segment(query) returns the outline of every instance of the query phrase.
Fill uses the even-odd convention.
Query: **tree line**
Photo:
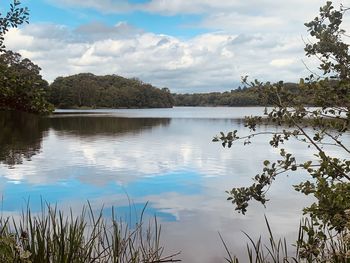
[[[231,91],[221,92],[202,93],[184,94],[173,94],[175,106],[230,106],[234,107],[239,106],[269,106],[273,105],[276,98],[275,94],[268,92],[269,87],[272,83],[267,83],[258,87],[253,84],[252,87],[240,87]],[[304,105],[315,105],[314,95],[312,90],[302,89],[300,83],[286,83],[280,82],[279,85],[283,86],[283,89],[294,96],[296,100]]]
[[[168,108],[173,106],[173,99],[168,88],[160,89],[134,78],[129,79],[116,75],[97,76],[90,73],[82,73],[66,77],[59,77],[48,87],[47,96],[48,101],[58,108],[78,108],[82,107],[97,108]]]

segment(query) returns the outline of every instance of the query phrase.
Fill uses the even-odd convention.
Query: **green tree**
[[[5,50],[4,39],[5,33],[12,27],[16,27],[24,23],[28,23],[29,15],[28,9],[25,7],[20,7],[20,2],[16,0],[10,5],[10,9],[4,17],[0,16],[0,109],[4,110],[17,110],[35,113],[45,114],[50,113],[54,107],[45,100],[45,93],[49,84],[40,76],[40,68],[28,59],[22,59],[20,54]]]
[[[5,51],[0,56],[0,109],[11,110],[16,110],[35,113],[45,114],[49,113],[53,110],[53,106],[46,101],[46,91],[48,87],[48,83],[44,80],[40,74],[40,68],[28,59],[22,59],[20,54],[9,51]]]
[[[98,107],[103,108],[155,108],[172,107],[174,102],[170,92],[168,88],[159,89],[149,84],[146,84],[136,79],[128,79],[116,75],[96,76],[90,73],[83,73],[66,77],[59,77],[49,86],[49,101],[59,108],[89,107],[94,108]]]
[[[246,214],[249,201],[255,200],[265,205],[268,200],[267,195],[268,190],[275,179],[281,174],[296,172],[308,174],[310,179],[295,186],[296,190],[307,195],[313,195],[317,200],[309,207],[304,208],[304,213],[310,217],[313,225],[320,227],[316,230],[308,225],[303,228],[309,236],[309,240],[299,240],[299,244],[305,249],[303,255],[309,262],[313,261],[325,262],[319,258],[328,241],[329,231],[335,231],[340,239],[349,234],[350,190],[350,149],[348,139],[343,138],[348,134],[350,122],[350,62],[349,45],[344,41],[347,37],[345,30],[341,27],[344,15],[348,9],[341,6],[340,10],[335,9],[330,1],[320,8],[320,14],[312,21],[305,24],[314,41],[305,45],[306,56],[316,56],[320,61],[320,68],[324,74],[315,78],[314,73],[309,77],[301,80],[297,88],[303,94],[313,95],[316,108],[305,107],[305,102],[299,96],[295,96],[295,90],[289,89],[281,82],[274,84],[255,81],[249,83],[247,77],[243,77],[243,82],[248,86],[262,90],[259,95],[266,101],[273,102],[274,108],[265,110],[266,118],[256,117],[246,118],[246,126],[251,130],[247,136],[241,136],[234,131],[215,137],[213,141],[219,141],[225,146],[231,147],[236,140],[243,140],[245,144],[251,143],[252,138],[261,134],[258,129],[259,124],[267,122],[273,124],[274,129],[269,132],[262,132],[271,134],[270,146],[280,149],[280,159],[274,161],[264,160],[262,172],[253,178],[253,183],[250,187],[234,188],[228,192],[228,200],[232,201],[238,211]],[[284,143],[292,140],[302,143],[314,150],[314,156],[310,156],[310,160],[299,162],[298,157],[287,151]],[[347,262],[350,243],[344,241],[343,246],[331,253],[329,262]],[[278,131],[274,128],[279,127]]]
[[[14,0],[12,5],[11,3],[10,5],[10,9],[5,16],[1,16],[2,14],[0,13],[0,52],[1,52],[5,50],[4,40],[4,36],[7,31],[11,28],[15,28],[24,23],[28,23],[29,19],[29,12],[27,7],[20,7],[20,1],[16,0]]]

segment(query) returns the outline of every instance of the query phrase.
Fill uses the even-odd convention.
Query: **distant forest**
[[[196,93],[190,94],[171,94],[168,88],[164,88],[160,89],[134,78],[129,79],[116,75],[97,76],[90,73],[83,73],[66,77],[58,77],[48,88],[47,97],[48,101],[58,108],[167,108],[175,106],[261,106],[272,105],[275,99],[272,92],[268,92],[266,87],[238,88],[227,92]],[[312,93],[299,88],[299,85],[295,83],[285,83],[283,86],[284,90],[295,95],[295,99],[306,105],[314,105],[314,99]]]
[[[59,77],[48,87],[47,97],[48,101],[58,108],[80,108],[84,107],[93,108],[163,108],[172,107],[174,104],[173,98],[170,92],[167,88],[160,89],[136,79],[129,79],[115,75],[97,76],[90,73],[83,73],[66,77]]]
[[[272,105],[276,99],[273,92],[269,91],[270,88],[266,86],[258,87],[251,87],[238,88],[230,91],[222,92],[201,93],[185,94],[173,94],[174,102],[174,106],[265,106]],[[284,83],[282,86],[285,92],[289,93],[294,95],[295,101],[300,102],[305,105],[313,105],[314,103],[313,93],[309,90],[301,89],[298,84],[294,83]]]
[[[243,89],[239,88],[234,90],[223,92],[200,93],[186,94],[173,94],[174,102],[175,106],[254,106],[261,105],[262,103],[256,90],[252,88],[245,88]]]

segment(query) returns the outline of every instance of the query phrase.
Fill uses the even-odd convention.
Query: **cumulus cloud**
[[[230,1],[198,0],[152,0],[141,3],[130,2],[126,0],[62,0],[51,3],[66,8],[90,8],[102,13],[118,13],[138,11],[159,15],[181,15],[200,14],[198,21],[182,26],[205,29],[210,33],[200,34],[186,39],[172,35],[170,31],[164,34],[148,32],[123,21],[117,21],[112,26],[96,21],[73,28],[55,24],[32,24],[20,29],[12,29],[6,36],[6,43],[9,48],[19,52],[41,66],[44,77],[49,81],[53,81],[56,77],[85,72],[91,72],[97,74],[117,74],[127,77],[136,77],[160,87],[168,87],[174,92],[203,92],[217,90],[229,90],[238,87],[241,75],[246,75],[266,81],[295,81],[309,74],[302,62],[304,56],[302,35],[308,35],[303,23],[312,19],[317,13],[318,7],[325,3],[320,0],[312,0],[308,1],[298,0],[292,2],[268,0],[262,1],[257,0],[247,1],[234,0]],[[317,62],[305,60],[311,70],[317,68]],[[334,5],[338,6],[340,1],[336,0]],[[345,26],[350,24],[345,18]]]
[[[303,51],[303,42],[299,36],[295,36],[267,34],[237,34],[221,32],[215,32],[198,35],[189,39],[182,39],[168,35],[145,32],[124,22],[116,23],[113,27],[98,22],[94,22],[74,29],[60,25],[48,24],[32,24],[20,29],[11,29],[6,36],[6,44],[8,48],[17,51],[41,66],[43,75],[48,81],[52,81],[58,76],[64,76],[84,72],[91,72],[97,74],[117,74],[127,77],[136,77],[160,87],[168,87],[174,92],[202,92],[216,90],[229,90],[238,87],[240,76],[248,74],[255,78],[273,81],[282,79],[293,81],[306,74],[305,68],[301,61],[304,56]]]
[[[285,59],[275,59],[270,62],[270,65],[276,67],[286,67],[291,65],[297,62],[294,58],[287,58]]]
[[[142,33],[142,30],[134,27],[126,22],[119,22],[113,26],[109,26],[97,21],[96,21],[86,24],[80,26],[74,30],[74,33],[82,38],[82,40],[87,40],[94,41],[102,39],[116,39],[127,38],[132,36],[138,33]]]

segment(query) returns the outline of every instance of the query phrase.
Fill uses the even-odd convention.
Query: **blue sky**
[[[297,0],[293,1],[257,0],[244,1],[240,0],[219,1],[215,0],[59,0],[23,0],[22,4],[30,8],[30,24],[10,31],[5,37],[5,42],[8,48],[16,51],[29,58],[41,67],[44,78],[51,82],[57,77],[86,72],[102,75],[107,74],[116,74],[128,77],[136,77],[159,87],[167,87],[174,92],[199,92],[231,90],[238,87],[241,76],[246,75],[265,81],[297,81],[308,74],[303,61],[311,68],[317,68],[317,63],[304,57],[302,37],[308,36],[303,24],[316,16],[319,8],[325,2],[318,0]],[[1,9],[3,13],[11,1],[1,1]],[[334,1],[335,6],[339,6],[339,1]],[[299,12],[294,12],[297,6]]]
[[[101,12],[92,8],[74,6],[70,7],[65,6],[45,0],[28,0],[21,2],[30,9],[31,19],[30,18],[31,23],[52,23],[65,25],[71,28],[75,28],[82,24],[87,24],[91,22],[101,22],[106,24],[112,26],[121,21],[126,22],[131,25],[144,30],[148,32],[152,32],[158,34],[168,34],[185,39],[203,33],[208,32],[208,30],[204,28],[190,26],[200,21],[202,15],[197,14],[188,15],[184,14],[172,15],[151,14],[146,12],[140,11],[115,13]],[[134,4],[139,3],[144,3],[148,1],[145,1],[134,0],[129,2]]]

